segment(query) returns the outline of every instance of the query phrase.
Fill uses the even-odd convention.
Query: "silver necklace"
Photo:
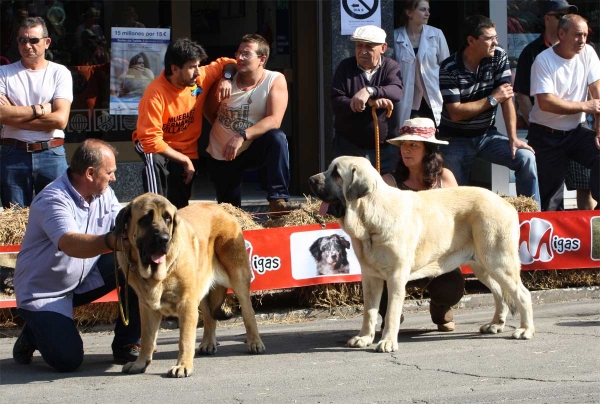
[[[250,92],[248,97],[247,104],[252,104],[252,97],[253,93],[256,89],[258,85],[254,87]]]
[[[263,74],[261,78],[257,84],[250,90],[248,97],[247,104],[252,104],[252,98],[253,94],[256,89],[262,82],[266,75],[267,74],[263,72]]]

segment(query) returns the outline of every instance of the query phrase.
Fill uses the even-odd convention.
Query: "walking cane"
[[[375,144],[376,164],[376,168],[379,173],[381,173],[380,164],[380,146],[379,137],[380,139],[379,130],[379,125],[376,110],[377,109],[374,104],[372,107],[372,115],[374,123],[375,135]],[[388,104],[387,109],[387,113],[385,117],[390,118],[392,113],[392,109]]]

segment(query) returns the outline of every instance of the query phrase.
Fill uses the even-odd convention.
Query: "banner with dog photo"
[[[360,266],[350,243],[350,237],[343,232],[337,223],[329,223],[324,226],[312,225],[243,231],[245,243],[252,273],[251,290],[271,290],[332,283],[361,281]],[[590,268],[597,268],[600,264],[600,214],[596,211],[567,211],[555,212],[519,213],[520,229],[519,255],[523,271]],[[17,253],[19,246],[0,246],[0,254]],[[0,301],[0,307],[15,307],[15,300]],[[102,297],[102,301],[116,301],[117,297],[116,292]],[[472,273],[469,267],[463,267],[461,271],[465,274]]]

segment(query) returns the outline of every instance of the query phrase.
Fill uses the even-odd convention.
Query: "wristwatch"
[[[368,86],[366,87],[365,87],[367,92],[368,92],[370,97],[372,97],[374,94],[374,88]]]
[[[247,137],[245,129],[242,129],[239,133],[242,137],[244,141],[247,141]]]
[[[491,95],[490,94],[487,98],[490,103],[492,107],[494,107],[498,105],[498,101]]]
[[[224,72],[223,74],[223,78],[227,80],[232,80],[232,74],[229,72]]]

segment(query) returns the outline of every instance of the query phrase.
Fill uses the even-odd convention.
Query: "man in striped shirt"
[[[445,60],[440,67],[440,88],[444,103],[439,130],[441,138],[449,140],[449,144],[440,148],[444,158],[446,167],[452,171],[460,185],[467,185],[473,160],[477,157],[508,168],[515,171],[517,195],[531,196],[540,204],[536,165],[533,149],[516,136],[516,111],[512,100],[513,90],[511,83],[511,72],[506,52],[498,46],[498,39],[494,23],[489,18],[482,16],[471,16],[466,21],[466,36],[463,48]],[[502,108],[508,136],[499,132],[495,126],[495,117],[498,104]]]

